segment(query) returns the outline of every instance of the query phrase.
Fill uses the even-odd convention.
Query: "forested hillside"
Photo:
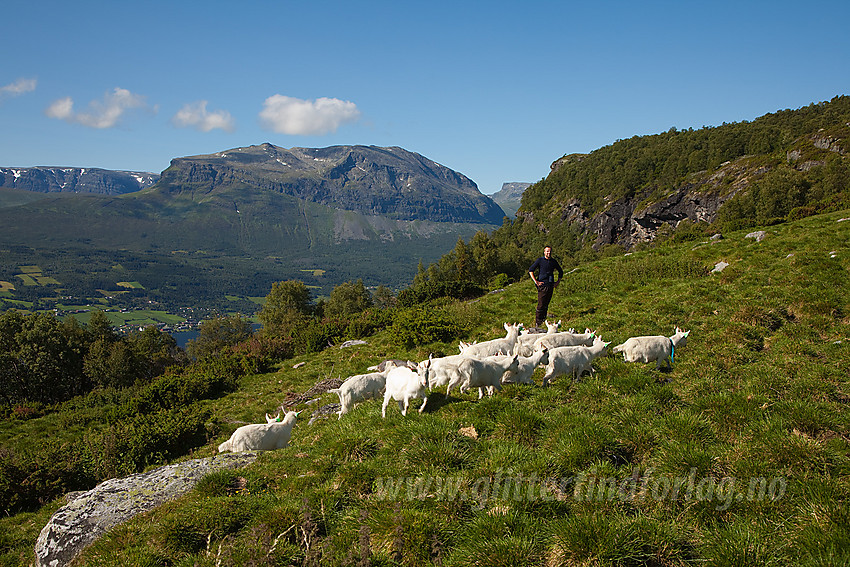
[[[566,264],[632,250],[667,238],[688,239],[748,226],[768,225],[850,207],[850,96],[837,96],[830,101],[764,115],[754,121],[668,132],[618,141],[587,154],[570,154],[553,162],[550,175],[525,190],[517,218],[489,234],[477,234],[430,268],[428,277],[435,280],[454,279],[459,272],[483,284],[501,273],[517,279],[547,243],[555,247],[556,255]]]

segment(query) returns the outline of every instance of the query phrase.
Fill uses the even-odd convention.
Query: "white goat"
[[[534,351],[534,342],[538,339],[544,337],[548,334],[552,334],[557,333],[562,321],[559,321],[555,323],[545,322],[547,329],[547,333],[532,333],[520,334],[518,337],[518,345],[517,353],[525,357],[531,356]]]
[[[391,369],[396,367],[388,364],[383,372],[375,372],[350,376],[337,388],[331,389],[327,391],[338,395],[340,402],[340,409],[338,413],[338,420],[353,408],[354,404],[365,400],[379,397],[385,386],[387,375]]]
[[[460,363],[457,374],[453,380],[448,383],[446,396],[455,385],[460,385],[460,390],[463,394],[470,388],[479,387],[479,399],[483,397],[484,388],[488,389],[488,393],[491,397],[495,390],[501,390],[502,377],[509,373],[514,374],[518,369],[518,354],[511,357],[495,356],[481,359],[473,358],[467,358]]]
[[[457,375],[459,364],[467,358],[465,355],[459,354],[436,358],[431,355],[429,359],[419,362],[417,370],[421,376],[426,370],[428,373],[428,383],[431,390],[441,386],[446,385]]]
[[[667,363],[672,370],[675,348],[680,348],[685,346],[690,331],[682,331],[677,325],[674,335],[667,337],[661,335],[632,337],[621,344],[613,347],[612,352],[617,353],[623,351],[625,362],[640,362],[647,363],[655,360],[657,369],[661,368],[662,363]]]
[[[564,375],[573,375],[577,380],[585,371],[593,373],[592,363],[595,359],[604,354],[610,342],[604,342],[600,337],[596,337],[592,346],[569,346],[554,348],[549,351],[549,359],[543,379],[542,386],[546,386],[553,377]]]
[[[514,383],[519,384],[535,384],[532,377],[535,370],[538,366],[546,366],[549,361],[549,350],[545,347],[535,352],[529,357],[518,355],[518,369],[514,374],[506,373],[502,378],[502,384]]]
[[[430,364],[426,364],[421,367],[421,372],[415,372],[406,366],[392,368],[386,377],[386,385],[382,409],[382,418],[385,418],[386,409],[390,399],[396,399],[403,416],[405,416],[411,399],[416,398],[422,398],[423,402],[419,410],[420,414],[424,409],[428,399],[428,380]]]
[[[416,371],[416,363],[409,360],[393,359],[389,359],[383,361],[377,365],[371,366],[366,369],[372,371],[383,372],[388,371],[391,367],[396,366],[407,366]]]
[[[513,354],[515,349],[522,324],[511,324],[505,323],[504,327],[508,334],[503,338],[495,339],[472,344],[460,343],[461,355],[480,358],[502,354]]]
[[[588,328],[586,328],[584,333],[574,333],[571,328],[570,331],[547,334],[534,341],[533,348],[535,350],[544,347],[550,349],[569,346],[592,346],[596,337],[595,333]]]
[[[266,414],[267,424],[250,424],[237,428],[228,440],[219,445],[218,452],[229,451],[233,452],[250,451],[265,451],[283,448],[288,445],[293,427],[299,412],[288,412],[282,421],[277,421],[278,418],[271,418]]]

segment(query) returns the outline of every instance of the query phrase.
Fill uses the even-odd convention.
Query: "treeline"
[[[599,149],[587,155],[568,160],[544,179],[527,189],[523,194],[522,209],[527,212],[543,209],[553,201],[565,202],[570,199],[579,199],[583,208],[592,214],[602,210],[608,197],[612,200],[638,195],[649,188],[661,190],[681,186],[692,174],[715,170],[723,163],[745,156],[760,156],[769,163],[772,157],[786,162],[786,153],[802,136],[843,139],[850,138],[850,96],[839,96],[828,102],[813,104],[797,110],[785,110],[763,116],[755,120],[698,129],[678,130],[673,128],[662,134],[633,137]]]
[[[185,363],[185,355],[177,346],[174,338],[152,326],[128,335],[122,335],[114,330],[105,314],[100,311],[93,312],[89,324],[84,328],[74,319],[60,320],[50,313],[24,314],[14,309],[0,315],[0,408],[9,408],[23,404],[47,405],[66,401],[75,396],[85,394],[97,388],[124,387],[152,380],[170,366]]]
[[[317,352],[347,340],[360,339],[388,327],[396,327],[398,332],[393,335],[403,345],[421,344],[429,341],[405,326],[414,310],[425,310],[429,301],[443,297],[468,298],[480,296],[489,289],[470,280],[449,282],[418,282],[396,295],[383,285],[370,292],[360,280],[346,282],[335,287],[327,298],[314,299],[308,286],[299,280],[274,282],[257,315],[264,326],[256,334],[249,319],[241,315],[211,317],[201,322],[198,337],[181,350],[171,335],[152,325],[127,335],[117,332],[103,311],[94,311],[85,327],[71,317],[63,320],[50,313],[25,314],[14,309],[0,314],[0,417],[30,417],[47,413],[71,399],[97,390],[139,388],[154,381],[168,369],[188,367],[193,362],[223,356],[236,356],[247,369],[255,372],[264,371],[277,362],[302,354]],[[462,331],[461,326],[455,325],[454,336]]]
[[[706,177],[728,162],[747,156],[743,166],[749,179],[745,189],[722,205],[714,223],[681,222],[677,229],[662,232],[659,239],[693,239],[719,232],[759,225],[768,225],[850,207],[850,160],[847,155],[850,132],[850,96],[838,96],[827,102],[765,115],[753,121],[684,130],[671,129],[665,133],[620,140],[586,155],[565,156],[551,174],[524,191],[518,216],[490,234],[479,232],[467,243],[459,241],[455,249],[425,269],[421,267],[415,283],[471,280],[483,286],[497,278],[520,279],[545,245],[551,245],[563,265],[581,263],[605,255],[625,252],[617,244],[595,250],[577,225],[564,221],[562,212],[565,204],[576,200],[589,215],[603,211],[608,204],[623,198],[634,198],[648,203],[675,190]]]

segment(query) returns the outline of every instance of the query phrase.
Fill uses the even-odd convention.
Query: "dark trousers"
[[[535,327],[540,327],[546,319],[548,311],[548,307],[552,298],[553,292],[555,287],[553,283],[542,283],[538,288],[538,301],[535,316]]]

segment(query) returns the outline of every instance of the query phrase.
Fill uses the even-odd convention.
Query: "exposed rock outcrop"
[[[217,470],[241,468],[256,460],[257,452],[243,452],[200,459],[164,466],[148,472],[103,482],[89,491],[69,494],[68,503],[59,509],[40,533],[35,549],[36,567],[62,567],[71,562],[80,552],[113,527],[139,514],[150,510],[191,490],[202,477]]]
[[[752,181],[765,173],[767,168],[750,168],[743,163],[745,159],[725,163],[714,173],[684,184],[662,196],[651,194],[652,189],[645,192],[608,202],[604,209],[595,214],[588,213],[577,198],[562,202],[550,219],[557,219],[554,224],[575,226],[596,249],[609,244],[618,244],[627,249],[639,243],[652,241],[665,225],[673,229],[684,220],[710,223],[714,221],[722,204],[748,185]],[[538,224],[539,230],[545,232],[551,220],[540,222],[539,213],[520,211],[516,214]],[[571,155],[560,159],[552,164],[553,172],[568,162],[582,159],[582,155]]]

